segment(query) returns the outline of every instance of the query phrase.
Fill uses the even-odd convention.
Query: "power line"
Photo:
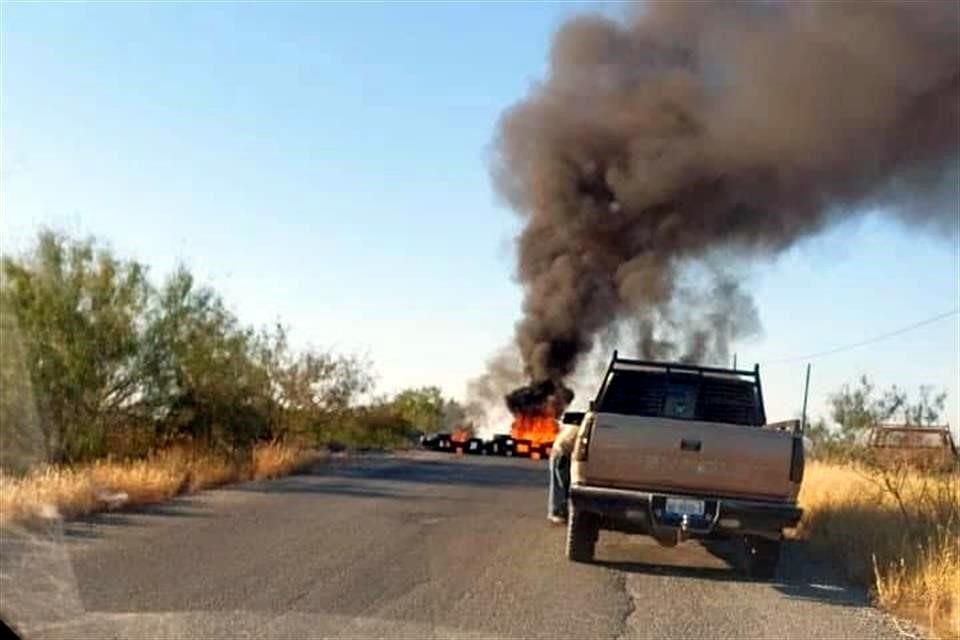
[[[865,340],[806,355],[772,360],[764,364],[779,364],[814,359],[861,347],[903,334],[946,318],[960,313],[960,307],[925,319],[886,333],[881,334]]]

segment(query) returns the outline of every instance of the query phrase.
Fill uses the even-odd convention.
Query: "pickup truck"
[[[689,538],[707,539],[726,538],[736,541],[740,563],[750,576],[772,578],[778,562],[783,528],[795,526],[802,514],[796,502],[804,470],[804,449],[800,421],[767,424],[758,367],[747,371],[680,364],[621,359],[615,351],[598,393],[582,419],[572,457],[567,556],[572,561],[591,562],[601,529],[649,535],[666,547]]]
[[[921,427],[905,425],[892,425],[878,424],[867,432],[866,441],[871,461],[882,466],[896,466],[900,464],[906,464],[930,471],[948,472],[957,468],[960,457],[948,426],[935,426]]]

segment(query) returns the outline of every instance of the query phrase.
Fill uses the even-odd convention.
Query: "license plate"
[[[665,512],[680,515],[690,515],[703,516],[705,509],[704,500],[695,500],[675,498],[667,498],[665,505]]]

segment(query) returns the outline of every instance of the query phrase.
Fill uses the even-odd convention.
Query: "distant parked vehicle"
[[[485,444],[483,440],[479,438],[469,438],[463,445],[463,453],[471,455],[483,455],[486,453],[485,448]]]
[[[436,433],[438,434],[433,434],[421,436],[421,447],[425,449],[437,451],[452,451],[453,445],[451,438],[451,434],[447,433]]]
[[[521,457],[533,457],[535,450],[538,451],[538,449],[531,440],[521,439],[515,439],[514,451],[516,456]]]
[[[499,434],[493,437],[486,445],[488,455],[511,456],[515,455],[515,447],[516,441],[508,435]]]
[[[427,450],[468,455],[485,455],[545,459],[549,457],[552,449],[552,442],[537,444],[529,440],[515,438],[506,434],[500,434],[493,436],[491,440],[486,441],[477,437],[472,437],[465,439],[458,438],[456,433],[439,433],[435,434],[425,434],[420,437],[420,447]]]
[[[904,425],[880,425],[874,426],[867,434],[867,445],[878,463],[892,463],[903,462],[927,469],[945,471],[958,468],[958,452],[948,426],[919,427]]]

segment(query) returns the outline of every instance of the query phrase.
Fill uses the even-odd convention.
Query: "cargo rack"
[[[748,380],[754,385],[757,395],[757,404],[759,408],[758,425],[766,424],[766,417],[759,371],[759,364],[755,364],[752,370],[704,366],[690,364],[626,358],[621,358],[615,349],[611,360],[605,373],[599,390],[594,400],[590,402],[591,409],[595,406],[599,406],[607,390],[611,374],[618,370],[660,370],[665,371],[668,377],[673,372],[680,372],[697,375],[701,377],[705,374],[716,376],[728,377]]]

